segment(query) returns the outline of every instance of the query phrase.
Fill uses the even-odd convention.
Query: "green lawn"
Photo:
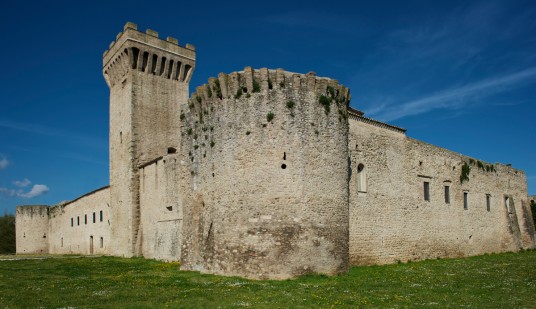
[[[319,276],[308,276],[293,280],[279,281],[254,281],[233,277],[224,277],[181,271],[176,263],[166,263],[138,258],[129,259],[109,257],[86,258],[69,256],[58,258],[15,260],[0,260],[0,308],[137,308],[159,307],[235,308],[246,307],[265,308],[290,307],[294,308],[327,307],[353,308],[364,307],[384,307],[395,308],[412,307],[457,308],[461,307],[484,308],[536,308],[536,251],[490,255],[461,259],[432,260],[402,264],[352,268],[349,274],[335,277]]]

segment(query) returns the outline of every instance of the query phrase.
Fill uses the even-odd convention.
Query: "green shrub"
[[[253,91],[252,91],[253,93],[258,92],[260,92],[261,88],[259,83],[257,81],[253,80]]]
[[[201,104],[202,100],[201,96],[197,95],[196,94],[196,99],[199,104],[200,102]]]
[[[323,95],[322,94],[319,98],[319,102],[324,106],[325,113],[328,114],[329,114],[330,110],[330,105],[331,101],[327,96]]]
[[[239,88],[236,93],[235,95],[235,99],[239,99],[241,97],[243,93],[241,88]]]
[[[270,122],[273,120],[274,116],[275,115],[271,112],[270,111],[267,115],[267,121]]]
[[[185,119],[185,115],[186,114],[182,113],[180,115],[180,120],[184,120]]]
[[[293,101],[289,100],[286,104],[287,108],[292,109],[294,108],[295,104]]]
[[[335,91],[334,87],[330,86],[327,86],[327,90],[329,94],[332,98],[335,98]]]

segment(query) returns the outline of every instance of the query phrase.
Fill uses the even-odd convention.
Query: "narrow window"
[[[511,211],[510,204],[510,200],[509,196],[505,196],[505,205],[507,209],[508,213],[512,213]]]
[[[100,248],[103,248],[103,237],[100,237]]]
[[[464,210],[467,210],[468,208],[468,192],[464,192]]]
[[[490,194],[486,194],[486,208],[489,213],[491,206],[490,208],[491,204],[491,198]]]
[[[99,215],[100,213],[100,222],[104,221],[103,220],[103,212],[101,209]]]
[[[93,212],[93,218],[92,216],[93,220],[93,223],[96,223],[96,214],[97,213]]]
[[[61,239],[61,247],[65,246],[63,244],[63,236]]]
[[[446,204],[450,204],[450,188],[449,186],[445,186],[444,188],[445,202]]]
[[[122,132],[120,132],[120,142],[122,145]]]
[[[426,201],[430,201],[429,182],[424,182],[424,200]]]
[[[75,226],[74,225],[74,220],[71,216],[71,227]]]
[[[84,224],[87,224],[87,214],[85,214],[84,217]]]
[[[78,215],[77,217],[77,224],[79,227],[80,223],[80,219]]]
[[[360,163],[357,168],[357,174],[358,188],[358,192],[365,192],[367,191],[366,184],[366,170],[364,164]]]

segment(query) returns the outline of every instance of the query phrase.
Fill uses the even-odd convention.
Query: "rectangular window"
[[[74,225],[74,220],[71,216],[71,227],[75,226]]]
[[[80,219],[78,215],[77,217],[77,224],[79,227],[80,223]]]
[[[103,248],[103,237],[100,237],[100,248]]]
[[[467,210],[468,208],[468,192],[464,192],[464,209]]]
[[[450,204],[450,188],[449,186],[445,186],[444,188],[445,202],[446,204]]]
[[[490,194],[486,194],[486,208],[489,213],[490,210],[491,202],[491,198]]]
[[[426,201],[430,201],[429,183],[430,182],[424,182],[424,200]]]
[[[65,246],[63,244],[63,236],[61,239],[61,247]]]
[[[100,222],[104,221],[103,220],[103,212],[101,209],[100,214]]]
[[[97,213],[93,212],[93,223],[96,223],[96,214]]]
[[[85,214],[84,219],[84,223],[87,224],[87,214]]]

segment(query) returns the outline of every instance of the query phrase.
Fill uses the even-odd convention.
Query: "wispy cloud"
[[[45,185],[39,184],[35,184],[30,191],[25,192],[21,189],[16,190],[3,187],[0,187],[0,193],[5,196],[8,197],[17,197],[29,199],[32,198],[45,194],[51,190]]]
[[[95,146],[99,147],[107,147],[107,141],[102,139],[68,132],[51,127],[37,124],[26,123],[0,119],[0,127],[2,127],[14,130],[35,134],[48,136],[57,137],[70,141],[75,141],[82,144]]]
[[[2,157],[0,160],[0,170],[2,170],[6,168],[10,163],[7,159],[8,158]]]
[[[383,110],[379,110],[375,115],[372,111],[372,116],[385,121],[391,121],[405,117],[425,113],[437,109],[458,109],[474,102],[476,98],[480,99],[486,96],[507,91],[515,87],[528,83],[535,82],[534,78],[536,75],[536,67],[530,68],[507,75],[483,80],[459,87],[436,93],[426,97],[391,106]]]
[[[12,183],[18,187],[26,187],[31,184],[31,181],[28,179],[26,178],[20,181],[15,181]]]

